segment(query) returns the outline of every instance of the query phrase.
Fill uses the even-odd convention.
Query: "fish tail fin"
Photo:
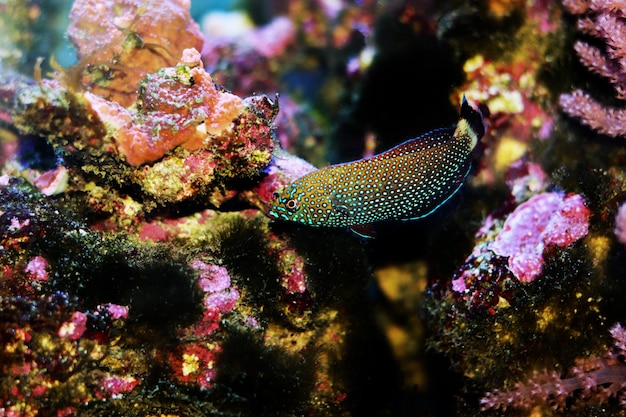
[[[464,95],[463,96],[459,120],[456,129],[454,133],[454,137],[466,136],[470,138],[471,142],[471,148],[473,149],[483,136],[486,130],[486,126],[483,115],[478,109],[471,106]]]

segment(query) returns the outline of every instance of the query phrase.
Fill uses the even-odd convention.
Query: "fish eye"
[[[295,199],[291,199],[286,202],[286,208],[290,211],[295,211],[299,206],[299,204],[297,200]]]

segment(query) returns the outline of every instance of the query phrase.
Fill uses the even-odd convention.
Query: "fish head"
[[[300,200],[302,199],[303,193],[299,191],[296,184],[291,184],[291,185],[278,192],[274,192],[272,204],[268,213],[271,218],[289,221],[297,221],[301,216],[301,211],[302,209]]]
[[[326,195],[317,187],[312,185],[309,176],[296,181],[281,191],[274,193],[274,198],[268,214],[271,218],[282,220],[297,222],[309,225],[316,226],[323,224],[331,213],[332,204]]]

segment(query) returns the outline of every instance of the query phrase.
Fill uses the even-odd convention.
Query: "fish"
[[[321,168],[296,180],[281,191],[274,194],[268,213],[271,218],[319,227],[347,227],[357,231],[362,226],[389,220],[413,220],[425,217],[437,210],[460,189],[470,171],[473,151],[485,133],[486,127],[482,113],[478,109],[471,106],[463,95],[458,122],[454,127],[436,129],[371,157]]]

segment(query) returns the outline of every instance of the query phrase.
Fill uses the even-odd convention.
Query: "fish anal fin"
[[[376,237],[376,233],[374,228],[372,224],[363,224],[359,225],[356,225],[350,226],[350,230],[354,233],[362,237],[367,238],[374,238]]]
[[[420,219],[428,216],[434,212],[442,206],[456,194],[463,185],[465,180],[471,169],[471,163],[468,161],[466,165],[462,169],[454,180],[450,182],[450,190],[448,193],[442,194],[439,200],[434,201],[430,207],[419,207],[418,212],[410,213],[408,217],[401,219],[407,221]]]

